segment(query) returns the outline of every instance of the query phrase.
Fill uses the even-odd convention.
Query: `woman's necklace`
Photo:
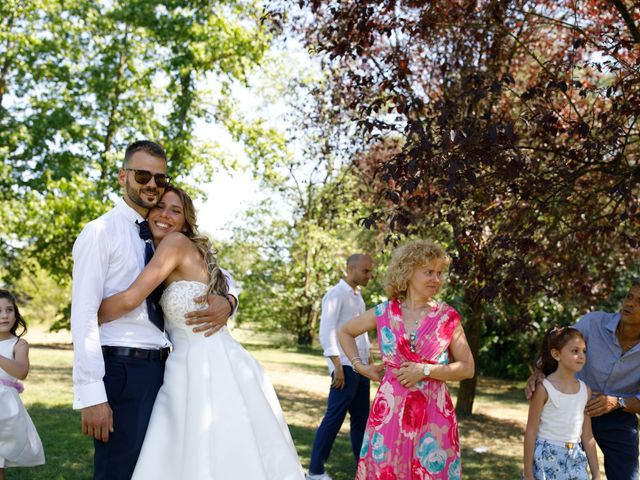
[[[414,326],[413,331],[409,334],[410,348],[410,352],[415,353],[416,351],[417,331],[421,321],[424,317],[431,306],[432,305],[427,305],[423,307],[416,309],[410,308],[406,303],[402,303],[401,307],[408,312],[410,311],[414,316],[413,322]],[[415,315],[416,310],[418,314]]]

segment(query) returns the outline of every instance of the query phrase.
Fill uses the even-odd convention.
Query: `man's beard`
[[[138,191],[132,187],[127,177],[125,186],[126,188],[127,195],[132,202],[139,206],[143,208],[149,209],[155,206],[159,200],[160,196],[160,191],[156,188],[146,188],[146,186],[143,187]],[[146,201],[140,196],[140,192],[145,190],[149,192],[154,192],[156,195],[156,199],[154,202],[150,202]]]

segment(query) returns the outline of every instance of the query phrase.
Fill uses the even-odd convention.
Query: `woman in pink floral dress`
[[[450,262],[450,258],[441,246],[429,240],[417,240],[398,248],[393,254],[385,281],[385,289],[390,300],[343,325],[338,334],[341,345],[358,373],[381,382],[371,408],[359,461],[356,480],[457,480],[461,478],[461,470],[457,419],[445,381],[454,381],[472,377],[474,373],[474,362],[457,311],[448,305],[434,300]],[[354,338],[376,326],[385,372],[383,377],[380,366],[366,365],[358,358]]]

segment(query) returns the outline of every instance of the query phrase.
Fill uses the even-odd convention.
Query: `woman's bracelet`
[[[222,295],[226,300],[228,303],[230,307],[230,311],[229,316],[233,315],[234,311],[234,305],[230,298],[229,299],[229,294],[225,295]]]
[[[355,356],[350,359],[349,359],[351,364],[354,369],[356,368],[356,363],[364,364],[359,356]]]

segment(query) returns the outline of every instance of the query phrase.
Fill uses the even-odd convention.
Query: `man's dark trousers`
[[[593,433],[597,443],[604,455],[605,472],[608,480],[638,480],[638,458],[639,454],[638,433],[638,421],[636,415],[622,410],[616,410],[607,414],[591,418]]]
[[[311,474],[324,474],[324,465],[329,457],[335,439],[341,427],[347,412],[350,414],[350,437],[354,456],[357,462],[360,453],[369,411],[369,400],[370,380],[358,374],[349,366],[343,366],[345,380],[343,389],[330,388],[326,413],[316,433],[309,468]]]
[[[165,360],[157,359],[144,359],[105,355],[105,371],[104,382],[109,404],[112,409],[114,430],[110,435],[107,443],[94,440],[95,451],[94,458],[94,480],[130,480],[134,470],[142,445],[155,399],[163,380]]]

